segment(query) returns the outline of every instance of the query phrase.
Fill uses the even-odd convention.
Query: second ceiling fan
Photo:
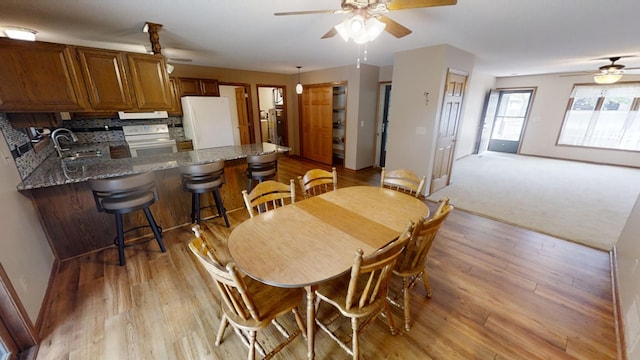
[[[277,12],[273,14],[277,16],[290,15],[325,14],[352,14],[350,17],[331,29],[321,37],[324,39],[332,37],[339,33],[346,42],[350,37],[357,43],[365,43],[372,40],[379,35],[382,31],[386,31],[397,38],[401,38],[411,33],[411,30],[384,15],[390,11],[428,7],[451,5],[455,5],[458,0],[343,0],[341,3],[341,9],[331,10],[319,10],[284,12]]]

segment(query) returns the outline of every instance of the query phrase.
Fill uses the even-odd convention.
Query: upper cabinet
[[[166,64],[163,56],[137,53],[127,53],[127,59],[131,76],[131,82],[133,86],[136,102],[136,108],[140,110],[170,110],[172,106],[172,95],[168,75],[166,71]]]
[[[219,85],[217,80],[213,79],[191,78],[184,78],[182,77],[177,79],[181,96],[219,96]]]
[[[0,38],[0,111],[10,112],[35,111],[66,111],[81,110],[86,107],[86,94],[74,58],[74,48],[66,45],[59,44],[28,42]]]
[[[164,58],[160,55],[156,55],[81,47],[75,47],[59,44],[19,41],[0,38],[0,111],[12,112],[67,111],[89,114],[95,112],[107,114],[119,111],[137,111],[168,110],[172,109],[172,95]]]
[[[167,111],[170,116],[182,116],[181,100],[180,98],[178,86],[177,82],[175,78],[169,78],[170,85],[170,89],[172,94],[172,105],[170,110]]]
[[[127,110],[133,108],[133,100],[128,79],[126,67],[126,60],[123,52],[89,48],[78,48],[77,51],[81,71],[84,78],[91,108],[95,110]]]

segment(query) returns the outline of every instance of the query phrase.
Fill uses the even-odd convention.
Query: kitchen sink
[[[99,157],[103,156],[103,154],[101,150],[83,150],[79,151],[72,151],[64,154],[64,155],[63,159],[68,160],[74,160],[88,158]]]

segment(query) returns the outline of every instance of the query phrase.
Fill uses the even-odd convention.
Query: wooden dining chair
[[[425,185],[425,176],[419,177],[411,170],[405,169],[387,170],[383,167],[381,171],[381,176],[380,187],[384,187],[407,193],[416,197],[421,197],[423,189]]]
[[[316,313],[321,303],[325,302],[331,305],[345,317],[350,319],[352,332],[350,345],[340,339],[332,329],[337,327],[330,323],[325,324],[326,320],[316,317],[315,321],[319,328],[323,330],[333,339],[349,354],[355,359],[359,359],[359,335],[369,323],[384,312],[391,332],[394,336],[396,331],[389,306],[386,300],[387,286],[391,271],[396,261],[406,244],[411,233],[411,223],[396,240],[379,250],[364,258],[362,249],[357,249],[350,273],[319,285],[316,291]],[[331,320],[336,320],[333,316]]]
[[[321,194],[329,191],[333,191],[337,190],[337,172],[335,167],[332,167],[332,172],[320,169],[312,169],[308,171],[302,176],[297,177],[300,187],[305,198],[307,198]]]
[[[222,301],[222,316],[214,345],[219,346],[222,341],[226,327],[230,323],[245,345],[249,348],[248,359],[254,360],[256,351],[266,359],[270,358],[282,349],[300,334],[306,337],[305,326],[297,308],[304,296],[304,291],[299,288],[278,288],[261,283],[241,273],[237,268],[234,262],[229,262],[224,266],[218,262],[214,252],[196,231],[196,236],[189,244],[189,248],[199,262],[213,279],[219,291]],[[257,341],[257,333],[271,324],[286,338],[275,345],[271,340],[269,343],[272,350],[267,353],[263,345]],[[298,329],[291,333],[277,320],[289,312],[293,313]]]
[[[286,205],[286,203],[295,203],[295,189],[294,180],[291,178],[289,185],[284,184],[276,181],[268,180],[257,184],[249,194],[246,190],[242,190],[242,194],[246,208],[251,218],[258,214]],[[289,202],[286,200],[290,198]]]
[[[440,201],[441,205],[432,218],[428,219],[423,218],[418,221],[413,229],[410,237],[404,250],[398,259],[393,270],[393,275],[402,278],[402,290],[394,297],[389,296],[388,299],[390,303],[404,310],[404,326],[406,331],[410,331],[410,291],[415,285],[418,280],[422,279],[425,289],[427,298],[431,298],[432,292],[425,265],[427,256],[441,226],[446,219],[453,208],[453,205],[449,204],[449,199],[446,198]],[[403,303],[401,304],[397,301],[400,294],[403,298]]]

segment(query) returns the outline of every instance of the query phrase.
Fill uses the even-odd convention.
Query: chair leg
[[[219,327],[215,342],[215,346],[219,346],[221,342],[226,328],[228,324],[228,320],[226,316],[223,313],[222,318]]]
[[[230,227],[230,225],[222,199],[220,195],[218,187],[212,190],[214,198],[218,212],[218,214],[222,216],[224,219],[226,226],[226,227]]]
[[[358,329],[358,322],[357,318],[351,318],[352,334],[352,356],[354,360],[358,360],[359,358],[359,350]]]
[[[199,226],[201,223],[201,214],[200,193],[194,193],[195,197],[195,216],[196,222]]]
[[[192,192],[191,195],[192,199],[191,204],[191,222],[192,224],[195,222],[195,218],[196,214],[195,209],[196,195],[200,196],[194,192]]]
[[[255,358],[256,339],[257,335],[257,331],[249,331],[249,349],[248,360],[254,360]]]
[[[252,180],[254,180],[250,177],[248,177],[248,187],[247,192],[250,193],[252,188]]]
[[[395,336],[397,332],[396,331],[395,324],[393,320],[391,310],[388,302],[384,301],[384,310],[382,311],[386,312],[386,316],[388,320],[388,325],[390,329],[391,334]]]
[[[294,315],[296,322],[304,337],[306,338],[307,335],[306,326],[302,319],[297,307],[295,307],[292,311]]]
[[[117,236],[117,241],[119,260],[119,266],[124,266],[125,265],[124,242],[123,216],[122,214],[116,213],[115,216],[116,220]]]
[[[155,220],[148,207],[143,208],[144,211],[147,219],[153,231],[155,237],[162,252],[166,252],[166,249],[163,243],[161,233],[159,229],[158,225],[155,221]]]
[[[426,271],[424,271],[418,276],[422,276],[423,283],[426,291],[427,298],[431,298],[432,296],[432,291],[430,286],[430,282],[427,274]]]
[[[404,322],[405,330],[408,331],[410,330],[410,299],[409,286],[409,282],[408,278],[404,277],[403,278],[403,288],[404,306]]]

